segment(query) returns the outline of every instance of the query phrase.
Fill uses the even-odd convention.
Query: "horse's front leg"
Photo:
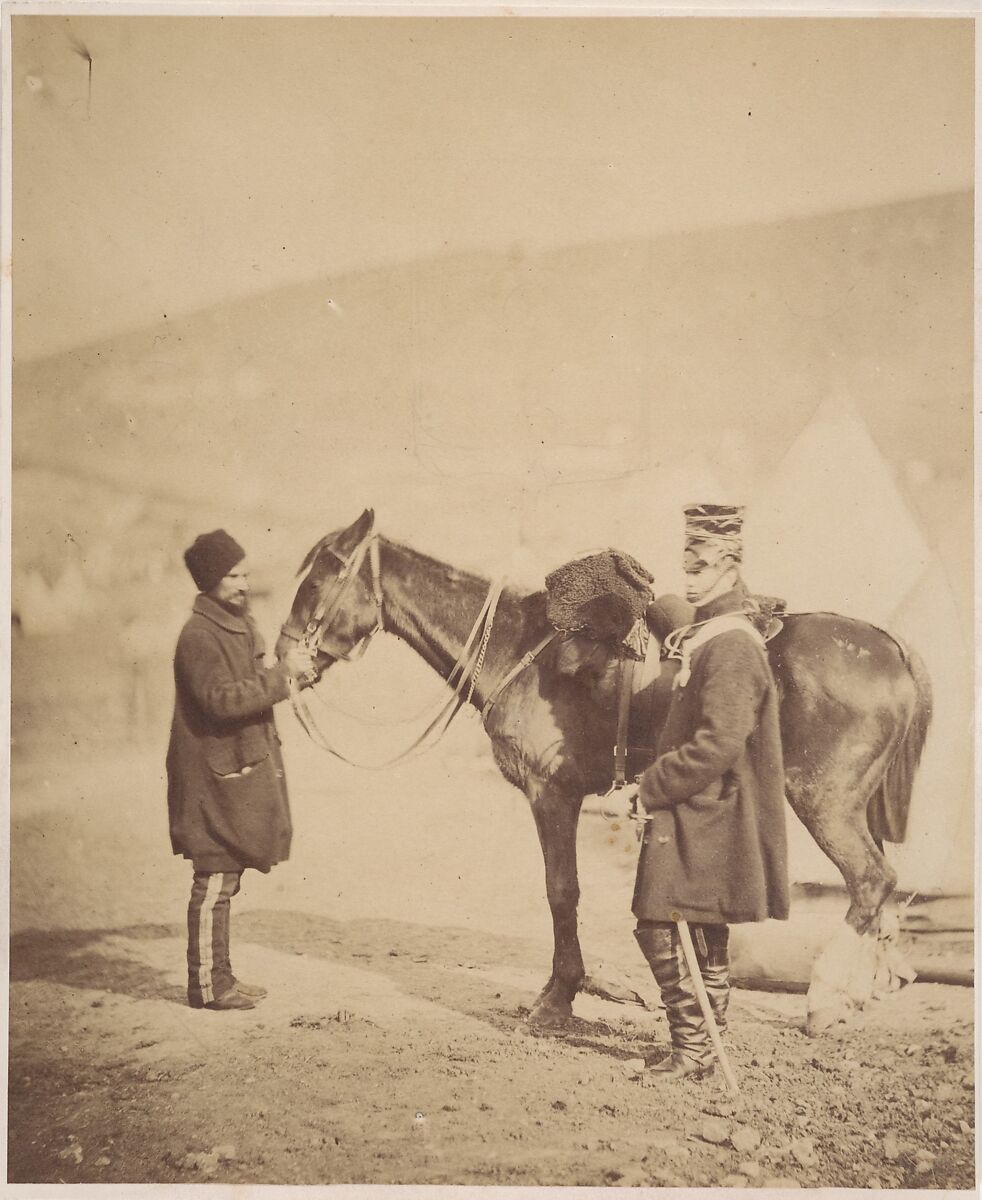
[[[577,910],[579,898],[576,851],[576,834],[582,796],[563,792],[553,784],[539,784],[529,788],[529,796],[544,860],[546,887],[553,922],[554,948],[552,974],[534,1004],[528,1022],[538,1027],[553,1027],[564,1023],[572,1016],[572,1001],[584,981],[584,966],[577,930]]]

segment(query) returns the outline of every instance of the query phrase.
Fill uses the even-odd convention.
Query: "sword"
[[[736,1076],[725,1052],[702,976],[688,923],[685,919],[679,918],[676,922],[684,954],[703,1016],[730,1095],[735,1098],[741,1095]]]
[[[725,1051],[705,987],[687,920],[672,914],[679,933],[683,951],[703,1017],[706,1023],[716,1057],[719,1062],[730,1095],[736,1099],[741,1095],[737,1079]],[[630,819],[637,821],[637,831],[640,839],[645,822],[651,820],[651,815],[645,812],[638,799],[638,780],[632,785],[626,785],[624,799],[630,802]],[[616,790],[616,784],[607,795]]]

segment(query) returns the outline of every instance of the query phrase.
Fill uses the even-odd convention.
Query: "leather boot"
[[[709,1037],[686,961],[677,927],[672,923],[644,922],[635,931],[635,936],[658,984],[668,1020],[673,1050],[670,1057],[648,1071],[667,1078],[677,1078],[690,1075],[700,1077],[713,1071],[713,1054]]]
[[[728,944],[729,930],[726,924],[703,924],[692,928],[697,954],[705,987],[719,1032],[723,1034],[727,1027],[727,1011],[730,997]]]
[[[255,999],[260,999],[266,997],[268,993],[266,988],[261,985],[247,983],[235,978],[234,983],[234,988],[243,995]]]
[[[256,1007],[255,999],[241,992],[238,988],[233,986],[211,1001],[205,1002],[199,997],[192,996],[188,999],[190,1007],[198,1009],[206,1009],[216,1011],[225,1011],[251,1009]]]
[[[711,1062],[708,1066],[702,1065],[682,1052],[673,1050],[671,1054],[652,1066],[645,1069],[645,1074],[653,1077],[673,1079],[692,1076],[698,1079],[711,1075],[714,1071],[714,1066]]]
[[[222,1011],[243,1010],[255,1008],[255,1002],[253,998],[243,993],[237,987],[233,987],[214,1000],[203,1005],[204,1008],[216,1011]]]

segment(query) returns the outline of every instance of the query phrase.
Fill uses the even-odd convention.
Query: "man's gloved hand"
[[[636,780],[616,789],[604,796],[603,801],[603,812],[606,817],[614,819],[629,819],[641,821],[649,820],[650,816],[645,811],[639,800],[640,783]]]

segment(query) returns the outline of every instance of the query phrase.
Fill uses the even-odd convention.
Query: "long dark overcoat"
[[[263,871],[288,858],[292,832],[284,770],[271,706],[289,695],[288,675],[281,664],[268,668],[263,664],[264,642],[251,617],[234,615],[203,593],[195,599],[192,614],[180,634],[174,660],[176,696],[167,763],[170,836],[174,853],[193,860],[196,871],[231,871],[249,867]]]
[[[658,743],[656,760],[641,777],[640,801],[653,818],[645,824],[632,910],[639,920],[736,923],[788,917],[788,892],[784,776],[779,724],[779,698],[764,648],[750,634],[737,629],[718,634],[691,652],[691,673],[684,687],[676,687]],[[740,595],[726,595],[696,613],[699,619],[741,611]]]

